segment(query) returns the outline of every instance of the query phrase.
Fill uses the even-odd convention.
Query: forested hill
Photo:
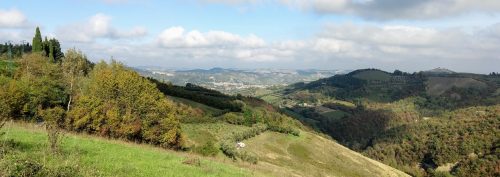
[[[500,75],[494,72],[488,75],[453,72],[442,68],[423,72],[407,73],[401,71],[387,72],[376,69],[357,70],[344,75],[338,75],[306,84],[298,83],[289,87],[261,97],[274,103],[290,115],[317,130],[328,134],[344,145],[413,175],[419,176],[451,174],[461,176],[498,176],[500,172],[498,168],[499,162],[498,142],[500,142],[500,114],[497,109],[500,104]]]

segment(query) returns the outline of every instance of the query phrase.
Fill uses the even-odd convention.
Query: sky
[[[487,73],[500,71],[500,1],[496,0],[298,0],[80,0],[54,0],[50,1],[28,0],[0,0],[0,42],[20,43],[24,40],[31,43],[35,28],[39,26],[43,36],[53,37],[61,41],[64,50],[75,48],[84,52],[93,61],[116,59],[130,66],[157,66],[166,68],[183,69],[222,67],[230,68],[321,69],[348,69],[377,68],[389,71],[397,69],[409,72],[425,70],[440,67],[462,72]]]

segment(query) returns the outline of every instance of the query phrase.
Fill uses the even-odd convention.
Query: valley
[[[422,72],[412,74],[399,72],[390,73],[374,69],[365,69],[312,82],[295,84],[276,91],[257,96],[281,108],[284,112],[316,130],[323,132],[331,136],[341,144],[408,173],[413,176],[418,176],[452,174],[460,176],[493,176],[498,173],[498,144],[500,133],[497,127],[500,123],[498,108],[500,98],[496,92],[499,88],[499,77],[492,75],[484,75],[449,72],[444,73]],[[483,172],[476,169],[463,169],[465,163],[479,163],[483,168]],[[455,164],[443,171],[441,167],[448,164]]]
[[[215,68],[204,70],[202,69],[186,70],[164,69],[156,67],[136,67],[135,70],[147,77],[151,77],[164,82],[169,82],[175,85],[183,86],[189,83],[198,85],[203,87],[220,91],[224,93],[233,94],[239,93],[246,90],[259,89],[267,89],[275,87],[280,87],[299,82],[308,82],[346,72],[343,70],[320,70],[312,69],[308,70],[266,69],[233,69]]]
[[[293,177],[500,177],[500,1],[488,0],[407,0],[208,0],[171,1],[149,0],[61,0],[47,1],[18,0],[0,2],[0,177]]]

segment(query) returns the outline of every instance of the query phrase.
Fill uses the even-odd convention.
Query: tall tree
[[[61,61],[63,59],[64,55],[64,53],[62,51],[60,43],[57,39],[53,38],[48,41],[50,42],[52,49],[52,51],[50,52],[54,59],[54,61]],[[50,57],[50,54],[49,55]]]
[[[49,43],[48,46],[49,49],[48,56],[50,60],[50,61],[55,62],[54,53],[54,45],[53,47],[52,42],[47,42]]]
[[[82,52],[75,49],[69,49],[66,53],[65,57],[62,59],[62,63],[61,65],[67,87],[69,98],[67,105],[67,111],[69,111],[74,97],[76,93],[77,88],[80,88],[77,83],[85,76],[89,73],[92,68],[92,64]]]
[[[50,50],[49,42],[47,37],[46,35],[42,43],[42,51],[43,51],[45,56],[48,56],[50,52],[49,50]]]
[[[32,42],[33,46],[32,48],[32,52],[39,52],[43,51],[42,37],[40,31],[39,27],[36,28],[35,36],[33,38]]]

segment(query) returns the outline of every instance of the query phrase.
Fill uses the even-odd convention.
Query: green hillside
[[[283,176],[282,174],[288,174],[284,176],[409,176],[408,175],[376,161],[367,158],[336,143],[331,140],[325,138],[314,134],[304,132],[301,137],[288,136],[271,132],[267,132],[243,142],[248,146],[242,150],[257,154],[261,162],[257,168],[267,171],[271,171],[275,176]]]
[[[243,141],[246,145],[245,147],[237,150],[241,153],[246,153],[255,155],[258,159],[258,163],[247,167],[267,175],[274,176],[377,176],[407,176],[406,174],[378,162],[365,157],[336,143],[331,140],[310,132],[302,131],[298,137],[275,132],[268,131],[256,136]],[[202,145],[209,141],[220,144],[228,134],[241,131],[250,130],[245,126],[239,126],[220,123],[212,124],[185,124],[182,129],[186,131],[187,138],[190,142],[198,145]],[[214,157],[221,158],[226,158],[220,153]]]
[[[472,78],[462,78],[456,77],[458,78],[450,77],[429,77],[426,83],[427,88],[426,89],[427,94],[434,96],[438,96],[451,89],[454,87],[461,88],[479,88],[479,89],[487,87],[487,86],[484,82],[478,81]]]
[[[497,142],[500,141],[498,131],[498,105],[500,105],[500,97],[498,93],[500,76],[492,75],[487,75],[460,73],[434,73],[422,72],[410,74],[399,71],[392,73],[374,69],[362,69],[343,75],[338,75],[305,84],[296,84],[284,89],[276,91],[272,94],[280,97],[274,103],[282,108],[284,112],[317,130],[329,135],[343,145],[415,176],[451,175],[466,176],[473,174],[477,176],[492,176],[500,174],[493,166],[498,166],[497,161],[498,157]],[[481,165],[485,168],[475,168],[468,165]]]
[[[183,86],[176,86],[149,78],[145,78],[121,63],[113,60],[109,63],[102,61],[96,64],[90,62],[82,52],[71,49],[59,61],[53,60],[42,53],[26,54],[16,60],[15,77],[5,73],[0,73],[0,128],[5,134],[0,134],[0,176],[284,176],[337,176],[407,176],[401,172],[342,147],[331,140],[321,137],[297,120],[284,114],[279,107],[270,104],[261,99],[249,96],[227,95],[217,91],[190,84]],[[290,161],[285,162],[281,159],[274,160],[267,158],[274,147],[287,153],[275,154]],[[324,114],[339,118],[341,111],[332,111],[334,107],[323,107]],[[339,107],[352,109],[353,105],[344,101],[330,100]],[[241,142],[248,144],[245,148],[239,148],[235,145]],[[19,122],[14,124],[9,123],[4,126],[4,122]],[[305,164],[300,169],[296,164]],[[264,144],[266,148],[257,148]]]
[[[202,110],[207,113],[212,114],[220,114],[223,110],[218,109],[213,107],[208,106],[201,103],[196,102],[188,99],[172,96],[166,96],[170,99],[176,102],[177,102],[188,105],[194,108],[198,108]]]
[[[189,153],[167,150],[149,145],[130,143],[118,140],[110,140],[88,135],[66,134],[62,142],[62,152],[55,156],[47,150],[47,134],[43,128],[33,124],[10,123],[5,126],[2,147],[4,156],[0,159],[0,175],[15,174],[50,176],[190,176],[329,176],[408,176],[392,168],[363,156],[320,136],[304,132],[302,137],[289,136],[271,132],[263,134],[245,141],[247,147],[241,151],[253,152],[259,156],[260,162],[254,166],[244,162],[236,162],[228,159],[224,156],[208,157]],[[190,140],[193,135],[199,136],[205,129],[221,136],[244,126],[219,125],[202,125],[191,127],[184,127]],[[206,141],[206,139],[198,137],[193,137],[193,141]]]
[[[380,81],[387,81],[391,79],[391,74],[383,71],[377,70],[368,70],[364,71],[355,73],[351,73],[352,75],[352,77],[364,80],[369,80],[369,81],[373,80]]]
[[[5,134],[2,138],[2,142],[3,156],[0,160],[0,176],[92,176],[212,176],[267,176],[253,170],[242,168],[230,163],[218,162],[216,159],[206,158],[196,155],[167,150],[149,145],[144,145],[115,140],[110,140],[86,135],[66,134],[62,144],[62,151],[59,155],[54,155],[49,152],[47,148],[47,134],[44,129],[33,124],[7,124],[4,129]]]

